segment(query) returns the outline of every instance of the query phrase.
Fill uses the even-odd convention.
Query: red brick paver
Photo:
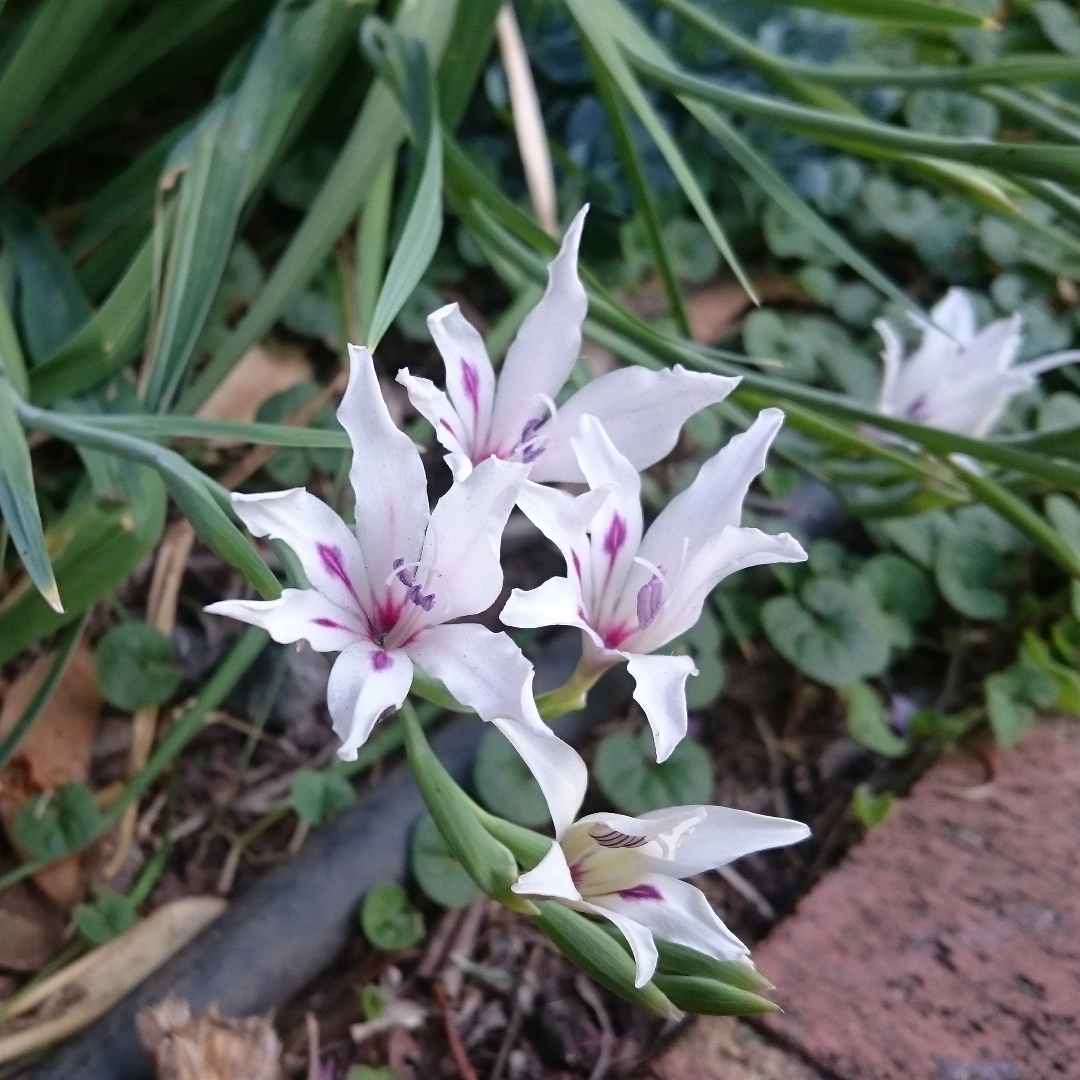
[[[985,787],[981,766],[961,754],[937,764],[916,786],[912,794],[823,880],[756,953],[757,966],[779,987],[775,996],[786,1012],[766,1020],[767,1028],[821,1068],[847,1080],[1056,1080],[1080,1078],[1080,723],[1040,725],[1019,749],[1001,757],[998,776]]]

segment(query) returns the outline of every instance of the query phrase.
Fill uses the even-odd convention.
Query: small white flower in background
[[[722,961],[745,959],[750,951],[721,922],[700,890],[682,879],[722,866],[747,854],[796,843],[808,837],[810,829],[800,822],[716,806],[681,806],[655,811],[636,818],[612,813],[591,814],[574,823],[555,841],[542,861],[511,888],[520,895],[561,900],[576,910],[608,918],[623,933],[634,954],[637,986],[647,983],[656,969],[657,952],[653,937],[694,949]]]
[[[356,495],[355,535],[330,507],[304,489],[233,496],[234,509],[253,535],[281,539],[297,554],[311,588],[286,590],[274,601],[229,600],[212,604],[205,610],[263,627],[277,643],[306,640],[318,651],[337,652],[326,695],[334,729],[343,742],[338,756],[352,761],[382,714],[401,705],[412,684],[413,665],[446,685],[452,695],[498,727],[523,757],[543,789],[557,827],[573,818],[587,784],[586,767],[574,750],[557,738],[538,716],[532,692],[533,667],[505,633],[494,633],[477,624],[450,622],[486,610],[498,597],[504,581],[499,554],[501,532],[527,475],[527,467],[493,459],[484,462],[429,510],[425,472],[416,446],[392,421],[381,394],[370,353],[350,345],[351,377],[337,414],[353,445],[350,479]]]
[[[625,660],[636,684],[634,695],[652,727],[658,762],[666,759],[687,731],[685,679],[697,671],[689,656],[650,655],[696,625],[706,598],[720,580],[743,568],[769,563],[803,561],[807,554],[790,534],[771,535],[739,525],[743,500],[751,483],[764,467],[768,448],[785,418],[779,409],[766,409],[746,432],[736,436],[700,469],[695,481],[666,506],[643,536],[639,475],[634,465],[619,453],[595,417],[582,417],[572,443],[592,491],[577,497],[529,482],[518,495],[518,505],[546,536],[560,548],[568,568],[568,577],[552,578],[528,593],[515,589],[500,615],[503,622],[515,627],[575,626],[583,630],[583,670],[598,672]],[[598,492],[608,494],[597,513]]]
[[[905,359],[903,345],[893,326],[883,318],[873,324],[884,341],[884,373],[876,408],[884,415],[979,438],[989,433],[1012,397],[1037,385],[1040,374],[1080,360],[1080,351],[1070,350],[1015,364],[1022,340],[1022,317],[1018,314],[992,322],[979,330],[974,306],[964,289],[953,287],[931,311],[931,324],[923,325],[923,340],[915,352]]]
[[[547,290],[522,324],[497,378],[481,337],[453,303],[428,316],[428,327],[445,363],[446,391],[404,369],[396,377],[406,388],[413,406],[432,424],[456,479],[460,479],[489,456],[532,465],[530,476],[536,482],[583,482],[570,439],[581,416],[588,414],[600,419],[616,447],[639,471],[657,462],[674,448],[683,423],[697,411],[726,397],[739,380],[688,371],[679,366],[654,372],[638,367],[615,370],[590,382],[556,410],[555,402],[580,356],[587,298],[577,273],[577,253],[587,207],[574,218],[550,267]]]

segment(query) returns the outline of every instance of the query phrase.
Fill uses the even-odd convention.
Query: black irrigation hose
[[[32,1075],[32,1080],[148,1080],[152,1066],[136,1035],[135,1018],[138,1011],[172,995],[188,1001],[194,1014],[215,1003],[224,1015],[241,1016],[265,1012],[290,1000],[330,964],[355,931],[357,906],[366,892],[381,882],[405,878],[408,836],[424,805],[405,763],[392,768],[378,785],[332,822],[313,834],[296,857],[266,875],[185,948],[90,1027],[54,1052]],[[466,783],[479,743],[487,728],[476,717],[457,717],[433,735],[432,745],[451,775]],[[619,668],[598,687],[585,711],[564,717],[553,726],[562,737],[574,743],[628,697],[625,671]],[[559,639],[538,665],[537,682],[543,689],[560,684],[573,668],[576,635],[572,635],[569,654],[566,636]]]

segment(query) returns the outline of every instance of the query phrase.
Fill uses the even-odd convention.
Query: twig
[[[775,809],[778,816],[786,818],[791,816],[789,803],[783,785],[784,766],[780,746],[772,729],[759,711],[755,710],[753,714],[755,724],[766,750],[769,761],[770,782]]]
[[[575,988],[578,994],[594,1012],[601,1031],[600,1048],[595,1062],[588,1080],[603,1080],[610,1065],[614,1039],[614,1034],[609,1016],[598,993],[589,979],[579,972],[575,979]]]
[[[446,1036],[452,1057],[463,1080],[480,1080],[469,1058],[453,1020],[449,1007],[446,991],[441,982],[434,982],[432,992],[437,1006],[441,1015]]]
[[[531,1012],[537,988],[535,969],[542,955],[541,951],[534,943],[530,948],[528,957],[515,993],[512,1014],[488,1080],[499,1080],[521,1028],[524,1016]]]
[[[466,912],[460,909],[450,909],[445,912],[428,944],[423,957],[416,971],[417,978],[433,979],[442,966],[450,947],[451,942]]]
[[[308,1052],[308,1059],[307,1080],[320,1080],[319,1027],[318,1021],[313,1012],[307,1011],[305,1018],[305,1024],[307,1036]]]

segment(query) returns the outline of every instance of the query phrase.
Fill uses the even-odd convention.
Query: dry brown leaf
[[[65,921],[58,910],[27,885],[19,884],[0,894],[0,968],[11,971],[31,973],[41,968],[55,952],[61,942]]]
[[[207,419],[252,422],[262,404],[272,396],[312,378],[311,365],[304,352],[296,347],[283,347],[272,351],[258,344],[249,349],[199,409],[198,415]]]
[[[0,774],[0,819],[14,841],[13,822],[24,800],[69,782],[87,782],[102,705],[91,649],[81,641],[55,691]],[[48,674],[56,656],[53,652],[42,655],[14,681],[5,696],[0,714],[0,736],[11,730]],[[81,874],[78,856],[72,855],[55,863],[36,875],[34,880],[47,895],[61,905],[72,906],[81,896]]]
[[[263,1017],[222,1018],[214,1005],[198,1018],[192,1018],[188,1003],[171,997],[139,1013],[136,1022],[141,1041],[151,1055],[159,1080],[280,1080],[281,1044],[269,1020]]]
[[[736,328],[742,316],[753,304],[739,283],[723,282],[706,286],[690,294],[684,301],[692,338],[701,344],[715,345]],[[763,303],[790,302],[805,303],[810,299],[803,289],[791,280],[778,276],[763,276],[753,278],[753,285]]]
[[[50,1046],[87,1026],[169,959],[224,910],[227,902],[215,897],[187,897],[164,905],[123,935],[94,950],[24,993],[9,1013],[10,1019],[0,1030],[0,1063],[7,1062]],[[22,1019],[36,1012],[37,1018],[28,1022]]]

